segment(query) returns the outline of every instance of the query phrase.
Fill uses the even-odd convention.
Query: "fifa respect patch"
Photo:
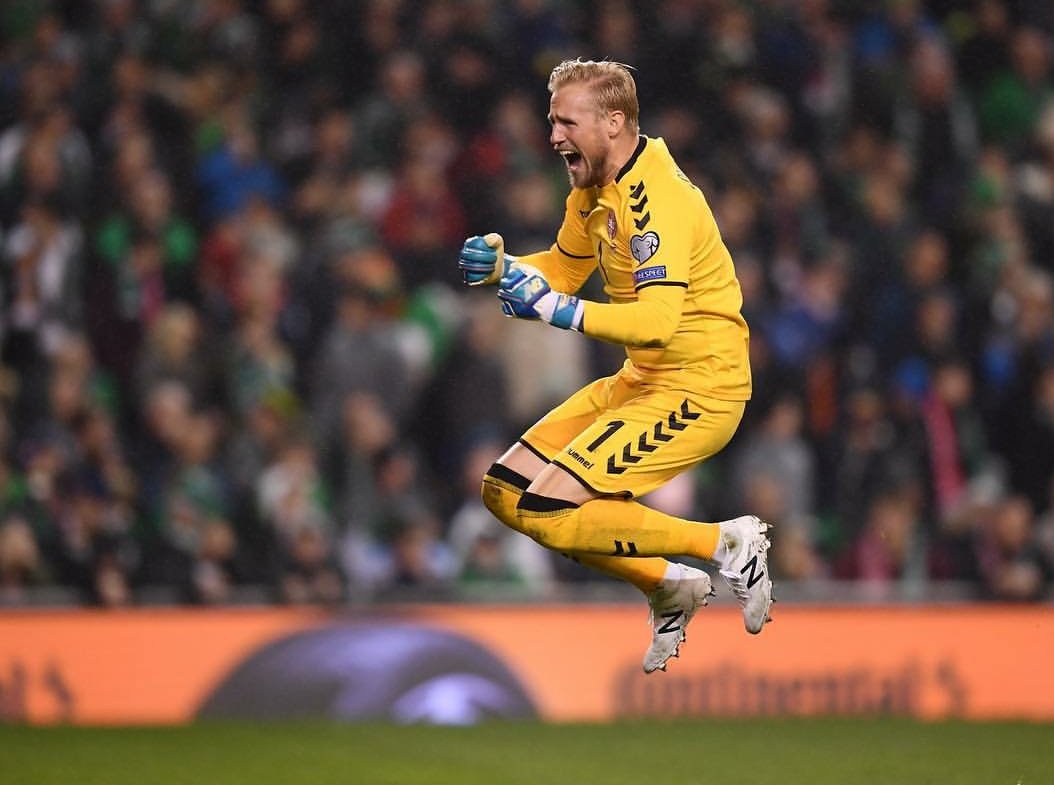
[[[641,269],[634,272],[634,280],[637,285],[647,281],[665,278],[667,274],[665,265],[658,266]]]

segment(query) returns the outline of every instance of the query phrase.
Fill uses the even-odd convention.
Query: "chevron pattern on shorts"
[[[669,413],[667,417],[654,424],[653,428],[642,433],[635,439],[625,444],[620,453],[617,451],[608,458],[607,465],[607,473],[617,475],[624,473],[629,467],[640,462],[643,456],[654,452],[664,443],[671,441],[677,433],[688,429],[688,423],[699,418],[701,413],[692,411],[686,398],[677,410]]]

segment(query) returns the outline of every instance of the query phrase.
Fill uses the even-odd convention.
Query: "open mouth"
[[[578,152],[567,150],[560,150],[559,153],[564,159],[566,165],[569,170],[575,170],[579,168],[582,162],[582,156]]]

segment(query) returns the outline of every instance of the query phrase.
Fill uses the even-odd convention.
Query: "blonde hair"
[[[638,133],[639,109],[635,82],[631,73],[632,67],[616,61],[585,61],[580,59],[562,61],[551,72],[548,83],[549,92],[553,93],[562,86],[573,83],[587,83],[591,88],[598,110],[606,112],[615,111],[623,111],[628,129],[634,133]]]

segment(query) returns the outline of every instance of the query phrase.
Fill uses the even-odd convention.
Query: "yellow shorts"
[[[585,386],[533,425],[523,436],[520,442],[544,459],[559,464],[594,493],[627,497],[641,496],[663,485],[676,475],[716,454],[730,441],[744,415],[745,401],[720,400],[678,389],[664,388],[653,379],[643,383],[628,362],[618,373]]]

